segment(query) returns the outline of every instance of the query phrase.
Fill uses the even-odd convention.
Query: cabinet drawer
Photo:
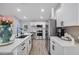
[[[25,45],[25,42],[24,42],[20,45],[23,46]]]
[[[27,47],[23,46],[22,47],[18,47],[17,51],[18,49],[18,54],[21,55],[25,55],[27,52]]]
[[[25,55],[29,54],[27,52],[27,48],[25,46],[22,50],[23,54]]]
[[[55,41],[52,39],[50,41],[50,53],[53,55],[60,55],[64,54],[64,48]]]
[[[18,46],[18,50],[22,50],[25,46],[24,44],[24,46],[20,45]]]

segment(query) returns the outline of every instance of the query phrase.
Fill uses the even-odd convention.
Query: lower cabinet
[[[50,41],[50,54],[53,55],[60,55],[64,54],[64,48],[54,41]]]
[[[55,39],[51,38],[53,39],[50,39],[50,54],[53,55],[79,55],[79,46],[63,46],[58,43],[57,39],[53,38]],[[62,43],[62,42],[61,41],[61,43]]]
[[[29,54],[31,50],[32,46],[32,40],[30,36],[29,39],[27,41],[27,53]]]
[[[14,48],[13,55],[28,55],[30,52],[32,45],[32,40],[30,35],[29,38],[28,38],[15,49]]]
[[[24,42],[18,46],[17,49],[17,55],[26,55],[27,53],[27,44],[26,46],[27,42]]]

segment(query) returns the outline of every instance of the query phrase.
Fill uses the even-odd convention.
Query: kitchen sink
[[[28,36],[29,35],[22,35],[20,36],[16,37],[18,38],[24,38]]]
[[[71,41],[73,40],[68,37],[63,37],[60,39],[67,41]]]

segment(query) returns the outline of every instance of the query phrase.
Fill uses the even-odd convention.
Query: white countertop
[[[56,36],[50,36],[50,40],[51,39],[55,41],[59,44],[64,47],[79,47],[79,43],[75,42],[74,44],[72,41],[67,41],[63,40],[60,38]]]
[[[0,54],[3,53],[10,53],[19,45],[23,42],[24,42],[24,40],[28,39],[28,38],[31,34],[30,32],[27,37],[23,38],[15,38],[14,42],[11,44],[4,46],[0,46]]]

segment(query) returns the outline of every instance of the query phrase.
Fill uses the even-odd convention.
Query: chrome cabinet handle
[[[53,45],[52,44],[52,49],[55,50],[55,46]]]
[[[22,44],[20,45],[22,46],[26,44],[24,43]]]
[[[53,44],[56,44],[54,43],[56,42],[52,41]]]
[[[24,50],[26,48],[24,47],[22,50]]]
[[[29,40],[29,44],[31,44],[31,40]]]

